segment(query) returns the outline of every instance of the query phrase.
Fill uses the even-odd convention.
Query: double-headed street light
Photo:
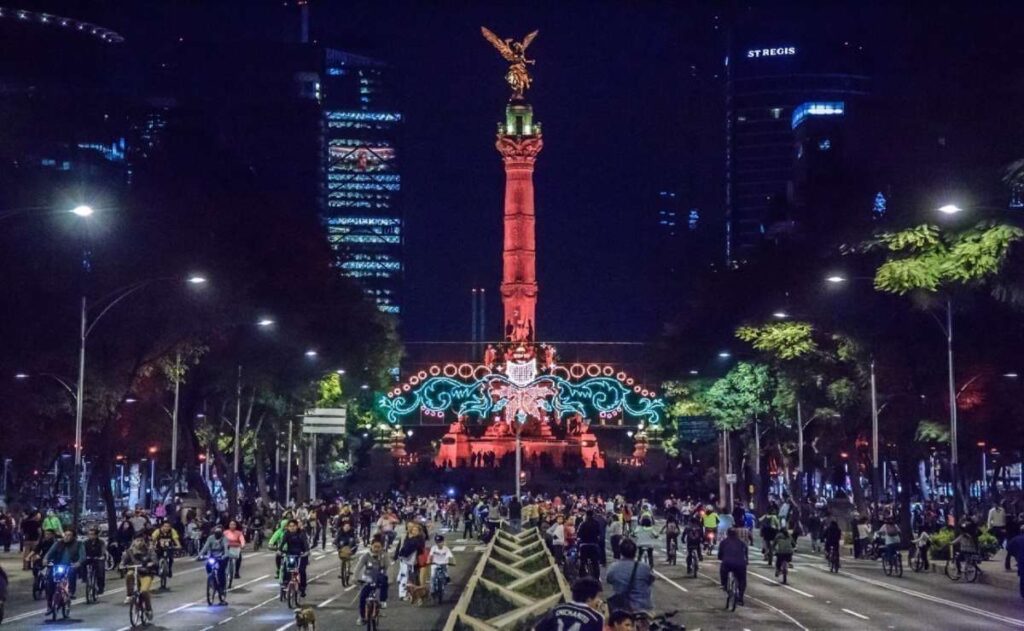
[[[79,483],[82,457],[82,426],[84,406],[84,383],[87,339],[96,326],[109,311],[128,297],[157,282],[180,281],[181,277],[159,277],[138,282],[111,292],[94,304],[94,308],[102,307],[98,314],[90,320],[86,296],[82,296],[80,314],[78,382],[76,392],[75,453],[75,492],[73,502],[73,526],[77,533],[81,506]],[[206,281],[206,277],[191,275],[184,280],[193,285],[203,285]],[[91,208],[86,215],[81,214],[86,207],[79,207],[80,212],[71,211],[80,216],[89,216]]]

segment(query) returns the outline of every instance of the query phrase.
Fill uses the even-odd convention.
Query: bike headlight
[[[65,573],[68,567],[61,565],[58,566],[55,566],[54,570],[55,574],[61,575]]]
[[[216,559],[212,558],[211,558],[207,560],[207,565],[210,567],[215,567],[217,563]]]

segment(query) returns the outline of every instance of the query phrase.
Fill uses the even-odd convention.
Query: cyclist
[[[157,560],[144,535],[140,533],[122,555],[121,569],[131,566],[138,566],[134,582],[132,575],[126,575],[126,593],[125,604],[130,603],[134,593],[133,589],[137,588],[142,595],[147,609],[152,612],[151,598],[150,593],[157,564]]]
[[[719,523],[719,517],[712,505],[708,505],[702,521],[705,531],[705,536],[709,542],[708,551],[710,552],[714,544],[714,538],[716,534]]]
[[[950,547],[959,545],[959,551],[956,555],[955,560],[958,572],[962,572],[962,561],[969,556],[976,556],[979,554],[978,533],[977,525],[972,521],[966,520],[959,535],[950,543]]]
[[[152,533],[151,537],[154,544],[156,554],[158,558],[167,558],[168,578],[173,576],[174,549],[180,549],[181,546],[178,533],[171,525],[169,521],[164,521],[157,530]]]
[[[222,527],[218,524],[206,541],[199,553],[199,558],[206,557],[213,558],[216,562],[215,570],[217,573],[219,584],[222,590],[226,587],[226,563],[227,545]],[[219,596],[221,604],[227,604],[223,591]]]
[[[586,567],[586,561],[591,561],[595,579],[599,578],[602,547],[602,538],[601,527],[597,520],[593,509],[588,509],[582,522],[577,530],[576,534],[579,544],[579,562],[581,567]]]
[[[246,544],[246,540],[244,534],[237,521],[233,519],[228,522],[228,527],[224,532],[224,537],[227,542],[227,557],[234,559],[234,578],[240,578],[240,570],[242,558],[242,550]]]
[[[81,542],[77,540],[74,530],[69,528],[64,531],[62,539],[53,544],[49,549],[43,559],[44,566],[50,564],[67,566],[67,576],[69,587],[69,592],[72,599],[75,598],[77,573],[85,559],[85,551]],[[51,613],[50,607],[55,589],[52,573],[47,576],[46,591],[48,606],[47,613]]]
[[[350,521],[345,521],[342,524],[334,540],[334,544],[338,552],[340,560],[347,559],[351,559],[358,547],[358,540],[356,534]],[[338,578],[344,578],[340,572]]]
[[[298,520],[292,519],[287,523],[286,530],[280,542],[280,551],[283,556],[290,557],[298,557],[298,567],[300,582],[300,597],[305,598],[306,594],[308,557],[310,549],[309,541],[304,532],[300,530]],[[283,573],[280,581],[284,582],[286,578]]]
[[[98,595],[104,594],[105,586],[106,546],[104,542],[99,538],[99,533],[97,528],[94,527],[89,529],[84,546],[86,561],[86,567],[82,568],[87,572],[87,568],[91,566],[93,570]]]
[[[721,542],[718,549],[718,558],[720,562],[720,578],[722,590],[728,590],[728,575],[731,571],[736,577],[739,592],[736,604],[742,605],[747,581],[748,547],[737,535],[736,530],[732,529],[727,534],[726,539]]]
[[[931,543],[931,535],[923,528],[912,542],[912,543],[916,548],[916,553],[922,561],[922,570],[930,570],[930,565],[928,557],[928,549]]]
[[[843,534],[836,520],[832,520],[829,525],[825,530],[823,536],[823,540],[826,556],[834,553],[838,559],[840,546]]]
[[[689,561],[691,552],[695,552],[698,561],[703,561],[702,551],[703,535],[703,530],[700,520],[697,516],[692,516],[689,524],[684,531],[683,538],[686,548],[688,564],[687,569],[690,570],[691,566]]]
[[[775,575],[777,578],[780,574],[783,561],[791,564],[794,550],[793,538],[791,533],[785,527],[781,527],[777,533],[773,541],[773,548],[775,552]]]
[[[429,552],[429,561],[431,565],[431,585],[433,585],[434,577],[441,567],[445,568],[443,571],[447,572],[447,566],[453,563],[454,557],[451,548],[446,547],[445,542],[445,537],[439,534],[434,537],[435,544],[431,548]],[[446,576],[446,583],[450,582],[450,578]]]
[[[355,571],[363,585],[359,594],[359,625],[365,624],[365,607],[366,601],[375,586],[379,588],[381,608],[386,608],[388,596],[388,569],[389,561],[385,553],[381,537],[375,537],[370,545],[369,553],[360,558]]]
[[[645,515],[640,518],[635,540],[638,550],[638,560],[642,560],[646,554],[649,566],[654,567],[653,552],[654,548],[658,541],[658,535],[654,532],[653,525],[653,520],[649,515]]]
[[[766,514],[761,517],[760,523],[762,542],[763,547],[762,552],[768,559],[773,553],[773,547],[775,538],[780,526],[780,522],[775,508],[773,505]]]
[[[891,563],[895,561],[895,557],[898,553],[898,546],[900,542],[900,529],[894,522],[892,518],[886,518],[880,528],[875,535],[875,537],[882,537],[884,545],[884,552],[885,556]]]
[[[197,553],[201,546],[201,537],[202,535],[200,525],[196,517],[193,516],[186,525],[185,530],[185,535],[186,539],[189,543],[189,553],[193,554]]]
[[[658,534],[665,534],[666,550],[675,548],[678,552],[678,542],[680,530],[676,515],[678,511],[672,511],[668,516],[665,523]]]

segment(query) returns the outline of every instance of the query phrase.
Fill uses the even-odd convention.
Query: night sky
[[[405,123],[402,158],[407,244],[407,275],[403,335],[408,340],[468,340],[471,286],[486,287],[489,297],[489,336],[498,336],[501,223],[504,176],[493,138],[509,92],[503,80],[506,64],[478,32],[484,24],[501,36],[520,38],[535,27],[541,33],[528,52],[537,62],[528,98],[544,128],[545,149],[539,157],[535,177],[538,223],[539,337],[551,340],[650,340],[667,314],[658,312],[658,291],[665,291],[653,245],[659,189],[683,191],[685,205],[699,205],[708,222],[720,221],[722,210],[720,176],[724,127],[714,75],[720,71],[725,14],[718,3],[648,2],[314,2],[313,35],[324,44],[385,59],[397,68]],[[1020,23],[1011,4],[986,2],[986,9],[888,7],[866,11],[862,2],[811,9],[812,3],[754,3],[759,11],[790,32],[854,38],[873,51],[888,90],[918,99],[914,116],[925,136],[968,125],[978,126],[973,156],[1008,140],[999,111],[1020,113],[1020,102],[1007,102],[998,91],[1020,85]],[[297,11],[278,2],[78,3],[64,11],[88,15],[125,34],[133,46],[180,37],[221,40],[295,37]],[[709,229],[710,251],[719,252],[719,233]]]

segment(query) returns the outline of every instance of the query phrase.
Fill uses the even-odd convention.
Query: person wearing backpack
[[[620,545],[621,560],[615,562],[608,568],[605,581],[613,590],[613,595],[607,599],[610,610],[627,610],[635,612],[646,611],[653,611],[652,588],[655,577],[652,567],[637,560],[637,546],[632,540],[627,538],[622,541]]]

